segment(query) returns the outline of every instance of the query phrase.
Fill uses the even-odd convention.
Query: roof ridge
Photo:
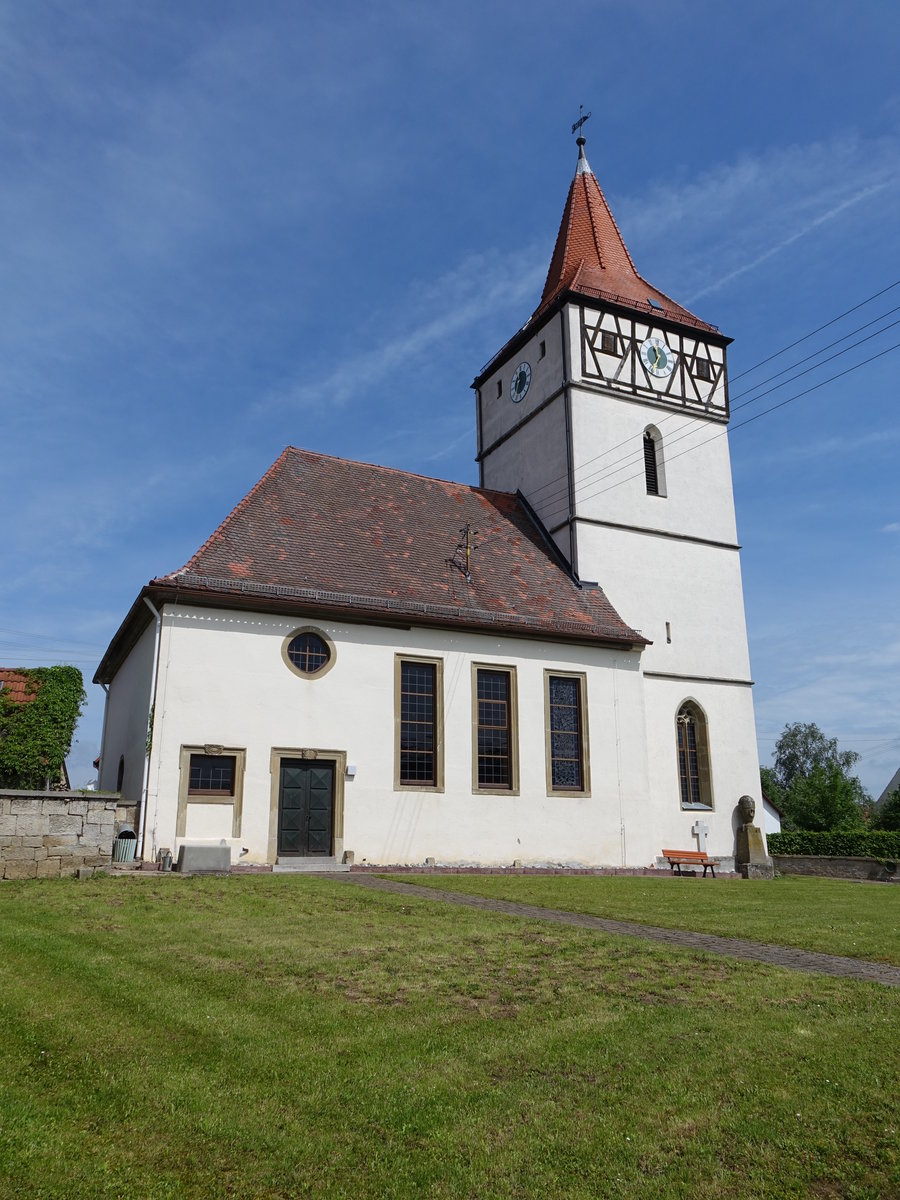
[[[177,570],[160,578],[169,579],[187,571],[204,550],[214,542],[237,515],[247,507],[252,497],[258,492],[274,473],[292,447],[286,447],[261,477],[233,508],[183,566]]]
[[[638,271],[611,208],[599,183],[595,176],[590,172],[591,178],[593,178],[595,187],[598,194],[615,231],[618,236],[628,261],[635,273],[640,278]],[[591,214],[592,218],[593,224],[593,214]]]
[[[402,468],[392,467],[331,454],[325,452],[292,446],[287,446],[284,453],[291,452],[302,455],[309,455],[393,475],[401,475],[422,480],[431,483],[444,484],[455,487],[459,487],[484,495],[498,495],[515,498],[515,493],[481,487],[477,485],[411,471]]]

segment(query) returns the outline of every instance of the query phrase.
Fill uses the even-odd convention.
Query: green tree
[[[63,763],[69,752],[85,695],[81,671],[71,666],[52,667],[20,670],[28,681],[27,686],[34,696],[29,702],[16,702],[0,691],[0,786],[14,788],[39,790],[58,777]]]
[[[836,763],[813,766],[809,776],[797,776],[787,798],[790,816],[798,829],[825,832],[844,831],[862,828],[864,823],[858,796],[858,780],[845,774]]]
[[[761,767],[760,772],[761,788],[767,799],[780,811],[784,812],[784,791],[775,775],[773,768]]]
[[[900,831],[900,787],[888,795],[882,805],[875,811],[871,821],[872,828],[879,830]]]
[[[856,775],[850,773],[860,756],[852,750],[839,750],[837,738],[827,738],[815,723],[787,723],[776,745],[773,769],[761,768],[763,787],[783,812],[785,829],[824,831],[858,828],[864,824],[863,807],[871,799]],[[767,779],[775,794],[766,785]]]

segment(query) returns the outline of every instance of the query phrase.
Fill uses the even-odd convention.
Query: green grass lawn
[[[900,964],[900,887],[888,884],[863,884],[833,879],[787,876],[771,881],[719,880],[685,877],[466,875],[402,875],[390,877],[426,886],[622,920],[728,936],[737,936],[824,952]]]
[[[303,877],[258,876],[220,879],[115,878],[5,883],[0,893],[0,1195],[20,1197],[468,1197],[884,1197],[900,1193],[896,1098],[900,1084],[898,994],[894,989],[758,966]],[[730,889],[694,883],[712,911]]]

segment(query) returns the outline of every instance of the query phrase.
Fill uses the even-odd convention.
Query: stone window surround
[[[209,744],[201,745],[195,744],[191,745],[183,744],[180,750],[180,767],[178,801],[176,824],[176,838],[186,838],[187,804],[201,804],[232,805],[232,838],[239,838],[241,834],[243,787],[246,762],[246,749]],[[234,792],[232,796],[217,794],[189,794],[191,754],[232,756],[235,760]]]
[[[444,793],[444,716],[443,693],[443,658],[403,653],[396,653],[394,660],[394,791],[406,791]],[[401,782],[400,775],[401,753],[401,669],[404,662],[427,664],[435,667],[434,721],[435,729],[435,783],[429,784],[418,782]]]
[[[588,715],[587,678],[586,672],[549,668],[544,668],[544,713],[546,791],[547,797],[558,798],[568,796],[589,798],[591,794],[590,761],[590,745]],[[580,683],[580,730],[582,761],[582,785],[581,789],[554,788],[552,780],[552,764],[550,720],[550,678],[577,679]]]
[[[709,743],[709,723],[704,709],[695,699],[688,697],[679,703],[676,710],[675,743],[675,752],[676,782],[680,806],[683,811],[706,812],[715,811]],[[682,795],[681,774],[678,745],[678,717],[686,708],[695,721],[698,767],[698,777],[701,799],[699,803],[685,802]]]
[[[307,625],[293,629],[283,640],[281,650],[282,660],[288,668],[296,677],[309,681],[318,681],[332,669],[336,662],[336,648],[332,639],[319,627]],[[314,634],[324,642],[329,652],[329,656],[326,662],[315,672],[305,672],[301,670],[292,662],[288,652],[288,647],[293,639],[307,633]]]
[[[520,792],[518,737],[517,669],[513,665],[471,661],[472,714],[472,788],[473,794],[487,795],[518,796]],[[478,741],[479,717],[477,678],[480,670],[506,673],[509,677],[509,740],[510,762],[510,786],[506,787],[479,784],[478,775]]]
[[[270,770],[271,780],[269,826],[267,862],[274,864],[277,860],[280,767],[282,759],[298,759],[311,761],[330,762],[334,764],[333,826],[332,834],[333,856],[338,862],[342,861],[344,849],[345,780],[347,764],[347,752],[343,750],[312,748],[273,747],[270,754]]]

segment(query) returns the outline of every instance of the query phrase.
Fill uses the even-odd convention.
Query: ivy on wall
[[[19,670],[27,679],[26,690],[34,697],[26,702],[17,702],[0,690],[0,786],[38,791],[57,779],[70,747],[86,696],[81,671],[68,665]]]

